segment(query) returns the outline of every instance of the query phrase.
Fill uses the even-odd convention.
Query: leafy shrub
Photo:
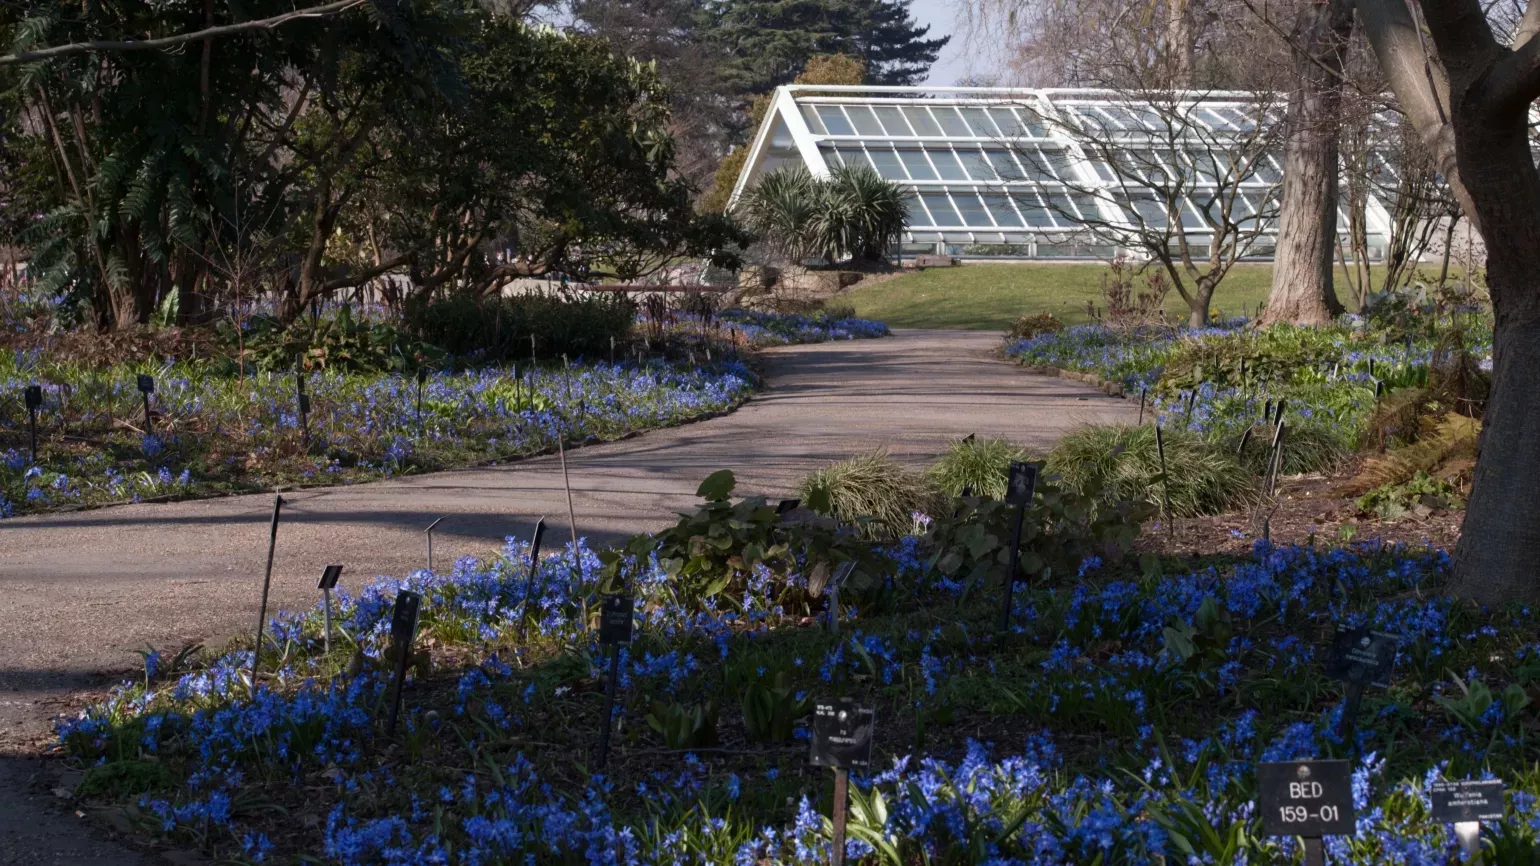
[[[832,517],[846,524],[858,526],[863,536],[870,538],[895,538],[905,534],[913,528],[916,513],[934,514],[941,504],[936,486],[925,475],[903,466],[880,449],[847,459],[810,474],[800,485],[799,494],[809,508]]]
[[[541,359],[577,358],[608,359],[612,340],[620,342],[627,338],[636,315],[636,304],[621,294],[592,293],[587,295],[565,294],[529,294],[503,298],[479,298],[461,294],[433,302],[409,313],[409,319],[424,340],[438,346],[457,359],[483,361],[528,359],[532,354]]]
[[[880,260],[907,224],[908,216],[901,188],[869,167],[836,167],[827,179],[815,178],[801,166],[769,173],[744,195],[738,209],[749,228],[764,238],[779,254],[796,263],[814,257],[832,261],[843,253],[859,259]]]
[[[1154,426],[1088,425],[1068,434],[1048,456],[1044,467],[1049,474],[1061,477],[1065,486],[1076,491],[1096,491],[1104,503],[1128,500],[1159,505],[1163,499]],[[1163,432],[1170,503],[1174,517],[1219,513],[1238,503],[1252,488],[1253,478],[1230,453],[1221,451],[1196,434],[1174,429]]]
[[[1093,482],[1083,491],[1064,487],[1049,478],[1037,483],[1033,504],[1025,516],[1017,578],[1043,581],[1074,574],[1089,557],[1100,557],[1116,561],[1131,549],[1142,523],[1156,513],[1153,507],[1140,501],[1107,503],[1097,498]],[[1017,507],[996,499],[973,496],[957,499],[955,512],[933,519],[925,538],[931,552],[926,569],[973,588],[999,582],[1009,564],[1011,539]]]
[[[1447,509],[1460,502],[1462,497],[1457,489],[1448,481],[1430,476],[1427,472],[1419,471],[1405,483],[1384,485],[1376,488],[1359,498],[1356,505],[1361,511],[1373,513],[1383,519],[1394,519],[1409,513],[1425,515],[1435,510]]]
[[[1439,420],[1422,419],[1420,425],[1425,429],[1412,444],[1392,449],[1384,454],[1370,456],[1348,486],[1349,491],[1362,492],[1406,483],[1419,474],[1435,474],[1443,480],[1458,479],[1468,475],[1474,466],[1482,422],[1460,415],[1450,414]]]
[[[273,318],[257,317],[248,322],[244,333],[238,337],[232,328],[221,332],[229,348],[243,347],[248,362],[265,371],[291,370],[301,355],[306,369],[366,373],[407,372],[442,358],[442,351],[435,346],[413,339],[392,323],[355,318],[349,305],[343,305],[336,313],[311,321],[302,318],[286,325]]]
[[[985,498],[1004,499],[1011,463],[1030,459],[1027,450],[1002,439],[978,438],[971,436],[952,443],[926,474],[942,492],[950,496],[962,496],[965,490]]]
[[[674,603],[689,609],[703,609],[710,600],[727,593],[741,596],[755,567],[766,567],[778,583],[760,590],[780,604],[805,602],[823,587],[789,581],[793,574],[825,579],[837,565],[849,561],[856,562],[845,586],[857,593],[877,587],[885,563],[851,534],[829,524],[790,520],[760,496],[733,502],[729,497],[737,482],[731,470],[720,470],[704,480],[696,492],[707,501],[693,513],[683,514],[675,525],[653,534],[633,537],[622,550],[600,552],[606,581],[619,581],[629,562],[645,562],[654,557],[671,579],[668,588]]]
[[[1064,329],[1064,324],[1050,313],[1040,313],[1033,315],[1025,315],[1017,318],[1007,332],[1008,338],[1027,339],[1043,334],[1056,333]]]
[[[1281,475],[1291,475],[1329,470],[1343,461],[1351,452],[1341,430],[1316,423],[1300,423],[1292,419],[1286,425]],[[1258,477],[1265,473],[1276,428],[1270,424],[1256,424],[1248,437],[1243,429],[1228,428],[1223,432],[1213,432],[1208,439],[1222,454],[1235,454],[1244,468]]]

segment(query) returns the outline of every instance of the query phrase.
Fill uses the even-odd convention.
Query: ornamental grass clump
[[[900,464],[881,448],[837,463],[809,475],[799,486],[799,494],[808,507],[848,524],[858,526],[862,535],[869,538],[895,538],[911,532],[916,522],[916,514],[933,515],[941,505],[939,493],[934,483],[924,475]]]
[[[969,437],[951,443],[939,459],[927,472],[927,477],[947,496],[962,496],[966,491],[976,495],[996,499],[1004,499],[1011,463],[1031,459],[1028,450],[1003,439]]]
[[[1097,489],[1104,503],[1126,500],[1160,504],[1162,500],[1161,469],[1154,426],[1088,425],[1069,434],[1049,453],[1044,467],[1047,475],[1060,477],[1064,485],[1074,490]],[[1219,513],[1238,505],[1254,488],[1253,476],[1231,455],[1215,448],[1201,437],[1185,430],[1163,430],[1169,499],[1173,516],[1182,517]]]

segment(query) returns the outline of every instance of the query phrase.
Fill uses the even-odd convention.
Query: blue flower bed
[[[361,650],[355,673],[341,671],[348,650],[322,654],[318,610],[276,617],[262,683],[252,695],[245,677],[251,653],[236,651],[182,675],[159,671],[59,728],[63,750],[105,780],[153,763],[172,778],[132,801],[131,814],[224,856],[256,860],[305,854],[338,863],[827,863],[828,774],[806,766],[806,697],[852,695],[878,708],[873,771],[855,776],[849,854],[862,864],[1271,863],[1298,857],[1294,841],[1257,838],[1254,767],[1259,760],[1351,756],[1358,832],[1326,843],[1333,863],[1446,864],[1455,856],[1453,833],[1428,819],[1427,783],[1503,772],[1512,788],[1506,820],[1486,829],[1514,864],[1535,862],[1540,776],[1528,771],[1538,722],[1530,691],[1540,687],[1540,635],[1530,610],[1476,611],[1439,594],[1451,567],[1442,551],[1366,545],[1328,549],[1257,545],[1251,555],[1198,568],[1148,556],[1118,566],[1088,559],[1076,581],[1021,592],[1011,628],[997,633],[998,603],[940,581],[921,581],[925,552],[913,537],[890,549],[890,591],[856,601],[837,637],[776,602],[778,585],[806,577],[754,569],[741,593],[683,600],[666,566],[579,547],[545,561],[531,583],[522,541],[489,562],[461,561],[452,572],[376,581],[341,603],[339,643]],[[1370,690],[1353,744],[1336,736],[1342,688],[1322,674],[1321,653],[1334,625],[1372,625],[1401,639],[1391,689]],[[595,772],[588,751],[595,738],[606,657],[589,626],[605,568],[618,561],[637,592],[637,641],[621,653],[616,742],[608,773]],[[389,739],[381,731],[387,688],[381,658],[395,593],[406,587],[425,594],[421,642],[446,669],[409,683],[401,732]],[[722,748],[665,748],[646,719],[709,701],[722,718]],[[799,717],[789,740],[746,743],[737,705],[751,692]]]
[[[0,428],[18,433],[0,453],[0,516],[161,496],[192,496],[220,491],[262,489],[277,483],[344,483],[530,455],[555,448],[558,437],[572,443],[616,438],[636,431],[672,425],[728,411],[751,396],[757,379],[742,362],[728,361],[704,365],[579,363],[566,368],[498,368],[428,375],[422,390],[419,423],[417,380],[403,375],[317,372],[305,376],[310,403],[307,444],[302,433],[293,374],[262,373],[241,378],[216,375],[205,365],[186,363],[147,368],[122,366],[105,370],[50,363],[31,356],[0,352]],[[43,386],[44,405],[39,417],[43,446],[36,465],[24,443],[28,420],[21,391],[35,382]],[[135,374],[155,374],[154,423],[147,434]]]
[[[867,339],[888,336],[890,332],[883,322],[853,317],[821,313],[812,315],[765,312],[735,309],[717,315],[723,323],[736,328],[749,344],[759,346],[813,343],[840,340]]]

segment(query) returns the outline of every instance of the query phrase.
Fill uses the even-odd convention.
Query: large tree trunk
[[[1348,0],[1327,0],[1323,3],[1312,2],[1300,11],[1293,36],[1297,89],[1290,95],[1283,163],[1284,172],[1277,248],[1268,304],[1258,323],[1324,324],[1343,311],[1333,286],[1338,204],[1339,111],[1341,100],[1342,51],[1352,31],[1353,10]]]
[[[1486,410],[1473,486],[1455,558],[1457,594],[1480,603],[1533,602],[1540,598],[1540,582],[1535,575],[1540,558],[1540,397],[1535,381],[1540,374],[1540,224],[1540,175],[1532,159],[1524,110],[1502,119],[1488,117],[1484,124],[1463,124],[1459,102],[1453,112],[1460,175],[1487,245],[1487,275],[1495,316],[1493,385]]]

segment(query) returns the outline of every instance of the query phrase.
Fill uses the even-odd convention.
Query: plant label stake
[[[434,567],[433,546],[433,530],[448,517],[440,517],[434,521],[424,530],[426,539],[427,571],[432,572]]]
[[[251,686],[253,693],[256,687],[267,605],[268,604],[271,576],[281,509],[283,502],[281,495],[275,495],[270,525],[269,546],[266,564],[262,596],[256,633],[251,672]]]
[[[1174,537],[1174,527],[1169,496],[1169,485],[1162,429],[1158,422],[1155,427],[1155,435],[1160,472],[1160,479],[1162,487],[1163,519],[1167,525],[1169,536]]]
[[[567,507],[569,515],[569,524],[573,554],[576,561],[579,556],[578,547],[578,539],[576,531],[575,514],[572,491],[565,453],[562,433],[558,430],[557,441],[558,453],[563,476]]]
[[[839,591],[852,572],[856,564],[854,559],[841,564],[834,572],[830,579],[828,588],[829,594],[829,623],[831,633],[838,634],[839,630]]]
[[[24,389],[24,397],[25,405],[29,413],[29,427],[32,463],[37,464],[37,413],[42,404],[42,391],[40,385],[31,385]]]
[[[1334,637],[1325,665],[1325,672],[1333,678],[1347,683],[1346,702],[1338,727],[1338,734],[1351,754],[1354,747],[1356,721],[1364,691],[1368,685],[1387,686],[1399,642],[1394,635],[1365,628],[1338,630]]]
[[[1010,467],[1005,502],[1016,506],[1008,566],[1003,589],[1003,602],[1000,627],[1002,631],[1009,629],[1012,606],[1013,589],[1020,560],[1020,549],[1026,513],[1031,504],[1039,471],[1037,464],[1022,462],[1013,462]]]
[[[295,371],[297,404],[299,421],[302,432],[302,441],[307,449],[309,445],[308,424],[308,416],[310,408],[310,398],[305,392],[305,383],[303,363],[303,355],[296,356],[296,367]]]
[[[852,699],[842,698],[833,701],[817,703],[814,708],[810,760],[813,765],[833,768],[835,772],[835,785],[832,822],[833,826],[833,865],[840,866],[844,863],[848,802],[848,772],[851,767],[864,768],[870,767],[874,728],[874,712],[871,708],[858,706]]]
[[[1139,406],[1138,424],[1142,425],[1146,405],[1147,395],[1147,388],[1141,388]]]
[[[317,587],[323,592],[324,628],[324,650],[329,654],[331,650],[332,634],[332,605],[331,594],[337,583],[343,568],[341,565],[329,565],[324,568]]]
[[[1251,438],[1255,429],[1255,425],[1249,425],[1244,432],[1236,452],[1237,458],[1244,453],[1245,449]]]
[[[1432,820],[1438,823],[1453,824],[1461,851],[1470,863],[1479,863],[1481,822],[1501,820],[1504,816],[1505,784],[1501,779],[1442,781],[1432,783],[1428,788]]]
[[[1303,838],[1306,866],[1325,866],[1323,836],[1350,835],[1355,832],[1355,815],[1352,790],[1352,774],[1350,762],[1343,760],[1312,760],[1306,761],[1263,763],[1258,766],[1258,806],[1262,822],[1262,834],[1266,836],[1293,836]]]
[[[520,621],[521,634],[525,631],[527,621],[526,617],[535,591],[539,562],[539,554],[546,528],[545,520],[543,516],[536,523],[532,535],[529,558],[529,569],[521,612]]]
[[[615,349],[616,343],[615,339],[612,335],[609,339],[610,348],[609,359],[611,365],[615,364]]]
[[[391,704],[387,726],[387,735],[394,736],[396,728],[405,677],[418,623],[421,603],[421,594],[403,589],[397,595],[392,615],[391,630],[392,645],[395,651],[395,672]]]
[[[611,648],[599,752],[596,765],[601,771],[606,765],[613,718],[613,710],[618,679],[620,645],[631,643],[634,626],[634,597],[628,594],[618,593],[604,596],[600,618],[600,641]]]
[[[1275,495],[1276,491],[1278,476],[1281,472],[1283,451],[1283,445],[1286,425],[1282,421],[1278,421],[1276,427],[1269,458],[1267,492],[1269,496]]]
[[[1275,405],[1274,410],[1274,423],[1282,425],[1283,421],[1284,412],[1286,404],[1286,399],[1280,398]]]
[[[152,422],[150,396],[155,390],[155,384],[153,376],[140,373],[137,377],[137,389],[141,392],[143,400],[145,421],[145,431],[146,435],[150,434]]]

